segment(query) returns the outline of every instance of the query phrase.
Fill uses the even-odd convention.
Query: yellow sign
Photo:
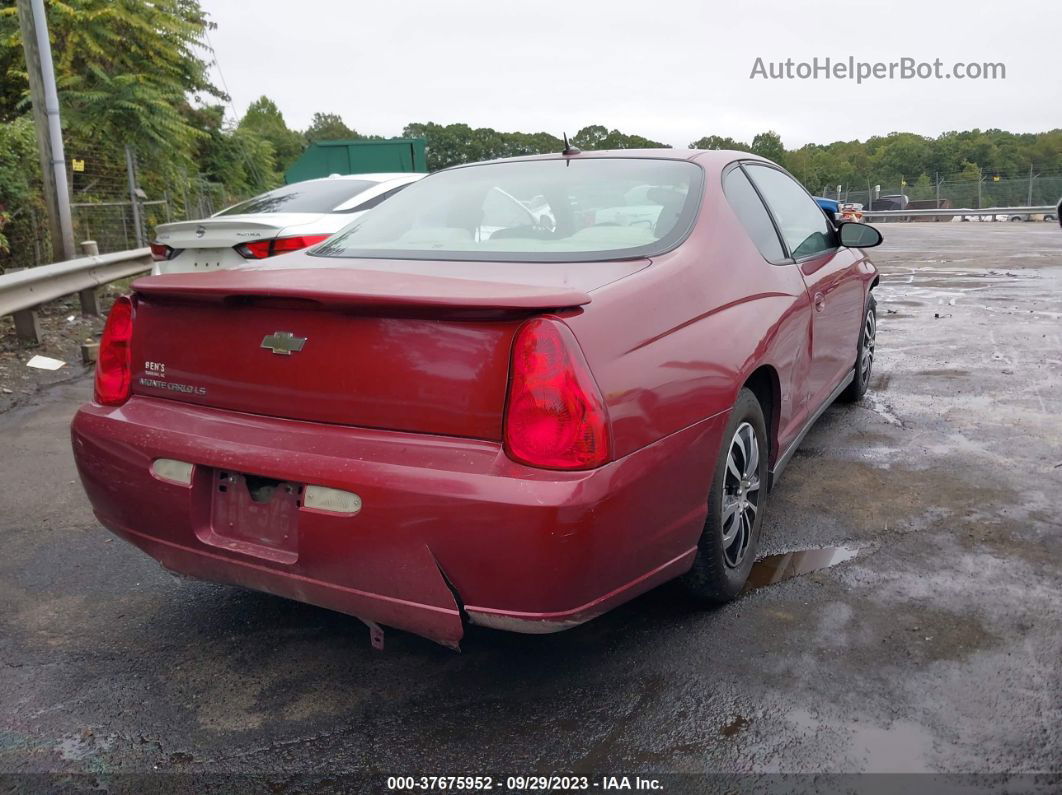
[[[999,182],[1001,178],[997,175],[994,175],[993,177],[993,181],[995,182]]]
[[[75,172],[85,172],[85,161],[80,159],[74,158],[72,161],[72,170]]]

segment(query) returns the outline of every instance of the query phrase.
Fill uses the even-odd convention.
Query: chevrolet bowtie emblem
[[[284,355],[291,355],[291,353],[301,351],[308,338],[302,337],[296,337],[292,332],[284,331],[277,331],[272,334],[266,335],[263,339],[260,347],[271,350],[273,354]]]

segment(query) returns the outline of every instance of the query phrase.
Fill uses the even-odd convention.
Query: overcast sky
[[[397,135],[409,121],[461,122],[508,131],[574,132],[589,124],[600,124],[681,146],[708,133],[748,140],[757,132],[773,128],[788,148],[906,130],[934,136],[945,130],[996,127],[1021,133],[1062,127],[1062,4],[1056,0],[872,0],[734,0],[544,1],[474,0],[381,2],[338,0],[200,0],[218,28],[209,35],[238,114],[263,93],[276,100],[291,128],[303,129],[316,111],[339,113],[358,132]],[[906,56],[922,61],[943,60],[947,71],[955,61],[1005,63],[1005,80],[882,80],[863,83],[825,79],[769,81],[749,78],[757,56],[767,61],[809,60],[815,56],[837,60],[894,61]]]

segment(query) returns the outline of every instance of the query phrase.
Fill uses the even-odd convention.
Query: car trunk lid
[[[252,413],[312,421],[500,440],[512,338],[518,326],[530,314],[590,304],[587,279],[572,285],[561,268],[535,285],[507,278],[501,265],[492,281],[383,269],[258,266],[200,274],[174,274],[137,279],[133,286],[138,298],[133,345],[133,393]],[[313,264],[313,259],[298,254],[281,259]],[[621,276],[636,266],[615,263]]]
[[[220,216],[198,220],[167,223],[156,227],[156,240],[175,249],[207,249],[230,248],[250,241],[272,239],[284,230],[294,227],[313,225],[324,217],[322,213],[275,213],[265,214]]]

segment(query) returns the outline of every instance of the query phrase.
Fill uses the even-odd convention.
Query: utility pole
[[[53,262],[76,257],[74,245],[67,176],[54,71],[43,0],[17,0],[17,5],[31,95],[32,109],[38,139],[45,200],[48,212]]]
[[[1027,206],[1032,206],[1033,202],[1033,186],[1035,177],[1033,173],[1033,167],[1030,163],[1029,172],[1029,181],[1027,202]]]
[[[52,262],[73,259],[75,255],[68,183],[52,57],[43,0],[16,0],[30,91],[33,116],[37,133],[44,197],[48,214]],[[13,313],[16,334],[23,342],[40,343],[40,330],[35,309],[31,308]],[[83,312],[90,314],[95,310],[95,300],[87,301],[83,291],[81,300]]]

